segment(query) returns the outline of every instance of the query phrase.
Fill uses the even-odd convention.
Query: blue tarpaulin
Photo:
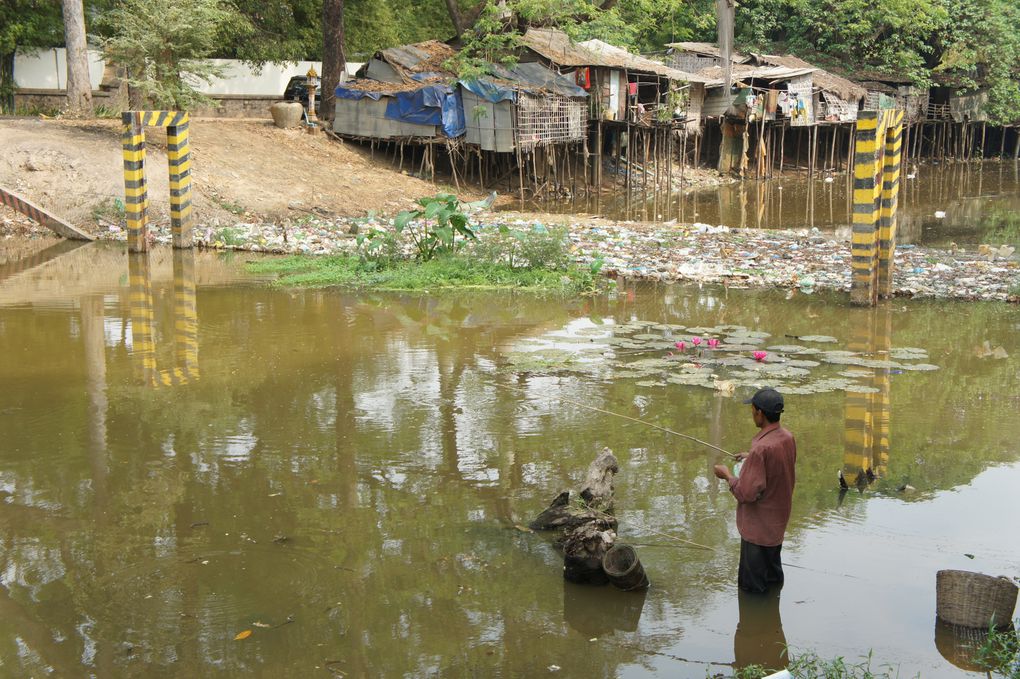
[[[386,109],[386,118],[420,124],[442,126],[447,137],[456,137],[465,133],[465,123],[459,94],[446,85],[428,85],[415,90],[392,93]]]
[[[338,98],[355,100],[359,100],[367,97],[377,101],[385,94],[381,92],[367,91],[347,88],[341,85],[335,88],[335,96]]]
[[[338,98],[358,100],[367,97],[377,101],[387,96],[386,118],[417,124],[441,126],[447,137],[453,138],[463,135],[466,129],[460,92],[444,84],[429,84],[413,90],[390,92],[369,91],[338,86],[334,92]]]
[[[489,79],[478,79],[469,81],[463,80],[459,82],[464,88],[483,99],[493,103],[497,103],[503,101],[515,101],[515,96],[513,87],[498,83]]]

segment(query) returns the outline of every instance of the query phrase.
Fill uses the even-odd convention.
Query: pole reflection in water
[[[783,629],[780,610],[780,597],[782,586],[772,586],[765,594],[755,594],[738,590],[739,619],[734,636],[734,667],[739,669],[752,665],[758,665],[770,669],[779,669],[787,667],[788,661],[786,654],[786,639]]]
[[[890,368],[853,368],[871,373],[865,383],[869,393],[847,392],[845,399],[844,462],[842,473],[846,484],[855,486],[861,490],[882,475],[889,461],[890,439]],[[851,311],[851,339],[848,349],[870,357],[888,359],[891,346],[891,315],[888,308]]]
[[[176,365],[169,369],[160,370],[157,365],[154,329],[154,306],[151,278],[151,268],[148,252],[128,254],[129,261],[132,355],[136,379],[140,384],[155,387],[187,384],[199,377],[198,357],[196,290],[194,266],[194,253],[190,250],[175,250],[173,254],[174,338]]]

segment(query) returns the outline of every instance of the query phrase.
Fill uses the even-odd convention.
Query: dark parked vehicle
[[[283,95],[285,100],[290,101],[298,101],[307,109],[308,100],[307,77],[302,75],[291,77],[286,87]],[[315,101],[316,111],[321,110],[321,88],[316,90]]]

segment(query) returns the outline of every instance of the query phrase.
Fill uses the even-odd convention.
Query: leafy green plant
[[[974,660],[988,671],[1009,679],[1020,679],[1020,640],[1014,627],[1010,627],[1005,630],[999,630],[991,627],[987,637],[975,653]],[[1019,618],[1016,624],[1020,624]]]
[[[120,198],[107,197],[95,204],[91,211],[92,218],[97,222],[106,222],[121,225],[125,225],[125,207],[123,202]]]
[[[474,253],[483,260],[495,263],[505,263],[513,268],[522,268],[557,270],[565,270],[571,265],[569,242],[566,229],[560,228],[548,229],[540,225],[530,229],[514,228],[501,223],[496,232],[478,241],[474,247]]]
[[[411,240],[417,252],[417,258],[421,261],[429,261],[439,254],[454,252],[460,244],[469,239],[476,240],[476,235],[468,224],[468,218],[461,210],[461,203],[453,194],[439,194],[417,200],[420,208],[402,212],[396,216],[393,224],[398,234],[406,233]],[[458,235],[462,236],[459,244],[457,239]]]

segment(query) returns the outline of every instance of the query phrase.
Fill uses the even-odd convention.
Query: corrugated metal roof
[[[790,55],[760,55],[754,54],[754,59],[760,63],[789,68],[806,68],[814,70],[813,79],[813,85],[819,89],[833,93],[847,101],[853,101],[866,96],[867,90],[859,85],[823,69],[817,67],[797,57]]]
[[[669,67],[661,63],[642,56],[633,54],[623,49],[596,39],[580,42],[579,45],[589,50],[603,59],[606,65],[614,66],[632,71],[652,73],[677,81],[709,83],[710,79]]]
[[[665,45],[681,51],[721,58],[721,54],[718,46],[712,43],[698,42],[678,42]],[[731,54],[731,60],[735,63],[746,63],[749,57],[735,52]]]
[[[539,63],[520,63],[512,67],[493,65],[492,71],[496,78],[516,83],[524,90],[533,91],[547,91],[573,98],[588,98],[588,93],[576,84],[572,77],[561,75]]]
[[[692,74],[669,67],[659,62],[632,53],[599,40],[591,40],[583,42],[575,42],[566,34],[559,30],[530,28],[522,38],[524,45],[556,65],[563,67],[576,67],[589,66],[622,69],[642,73],[648,73],[679,81],[708,83],[712,80],[696,74]]]
[[[786,80],[815,72],[815,68],[792,68],[772,66],[753,66],[742,64],[733,64],[732,69],[732,77],[734,82],[746,79],[781,80]],[[713,66],[700,71],[699,75],[717,80],[720,86],[722,83],[722,66]]]

